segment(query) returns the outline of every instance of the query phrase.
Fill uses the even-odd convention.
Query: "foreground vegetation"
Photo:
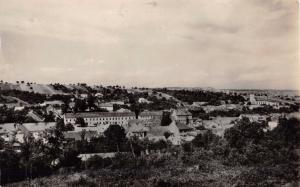
[[[48,137],[49,142],[46,146],[28,139],[22,146],[22,154],[17,154],[7,149],[0,153],[0,161],[2,173],[2,182],[6,182],[8,186],[24,186],[28,184],[40,186],[140,186],[248,186],[272,186],[276,184],[285,184],[298,180],[297,165],[298,157],[295,153],[295,149],[299,146],[299,122],[295,119],[281,119],[279,126],[272,131],[266,130],[266,123],[252,123],[245,117],[233,127],[226,131],[223,139],[208,131],[199,135],[191,142],[185,143],[181,146],[173,146],[167,142],[158,142],[142,141],[135,138],[130,140],[126,138],[122,128],[113,126],[105,132],[105,136],[88,142],[83,137],[81,141],[70,143],[63,145],[63,139],[60,135],[59,130],[55,131]],[[96,152],[104,152],[104,150],[111,152],[120,151],[115,158],[103,158],[95,156],[84,162],[77,158],[78,153]],[[16,175],[23,176],[18,180],[26,180],[19,183],[10,183],[17,179]],[[46,178],[39,177],[52,175]]]

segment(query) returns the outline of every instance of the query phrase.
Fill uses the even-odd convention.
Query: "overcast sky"
[[[225,88],[263,88],[296,89],[300,82],[300,68],[298,60],[298,5],[296,0],[162,0],[156,1],[144,0],[7,0],[0,0],[0,79],[11,81],[22,80],[43,83],[59,82],[68,83],[85,82],[91,84],[97,83],[106,85],[145,86],[153,87],[162,86],[187,86]]]

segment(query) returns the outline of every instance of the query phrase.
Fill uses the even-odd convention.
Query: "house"
[[[209,102],[193,102],[192,105],[198,107],[202,106],[207,104]]]
[[[87,123],[89,127],[90,126],[100,125],[113,124],[125,125],[127,124],[129,120],[135,119],[136,117],[135,113],[131,112],[82,112],[80,113],[66,113],[64,116],[64,123],[66,124],[68,123],[75,124],[77,118],[83,118],[86,124]]]
[[[68,105],[71,110],[73,110],[74,109],[76,104],[75,101],[70,101]]]
[[[82,99],[87,99],[88,98],[88,94],[84,93],[82,94],[81,94],[78,96]]]
[[[100,98],[104,97],[103,96],[103,94],[98,92],[98,93],[95,94],[95,97]]]
[[[202,125],[206,128],[204,129],[208,129],[212,130],[213,133],[222,137],[224,136],[225,130],[234,126],[236,120],[240,119],[236,117],[216,117],[210,120],[202,120]]]
[[[241,114],[239,117],[239,119],[246,118],[247,118],[251,121],[249,122],[262,122],[267,120],[267,116],[266,115],[252,114]]]
[[[29,134],[33,135],[34,138],[37,139],[41,138],[44,133],[48,130],[54,129],[55,128],[57,123],[55,122],[40,122],[36,123],[24,123],[19,126],[19,129],[23,132],[25,136],[28,136]]]
[[[91,139],[99,136],[97,132],[95,131],[88,131],[82,130],[84,131],[72,131],[64,132],[64,136],[65,140],[70,141],[79,141],[84,139],[85,140],[90,141]]]
[[[180,122],[176,122],[176,125],[178,129],[180,134],[181,134],[193,131],[193,128],[190,127]]]
[[[273,106],[277,106],[280,104],[277,102],[269,101],[269,99],[265,97],[255,97],[255,95],[254,94],[250,94],[249,100],[252,106],[253,105],[266,105]]]
[[[121,108],[117,110],[115,111],[117,112],[132,112],[128,109]]]
[[[87,131],[85,132],[89,131],[93,131],[97,132],[98,135],[103,135],[104,133],[110,125],[111,124],[102,124],[104,125],[100,125],[92,126],[84,127],[74,126],[74,132],[78,132]]]
[[[15,108],[14,106],[14,111],[21,111],[25,109],[25,107],[23,106],[16,106]]]
[[[278,126],[278,121],[269,121],[268,124],[267,130],[268,128],[268,130],[272,130]]]
[[[138,103],[143,103],[147,104],[152,103],[152,102],[144,98],[139,98],[138,101]]]
[[[160,120],[162,119],[163,111],[144,111],[142,112],[138,115],[138,119],[145,120],[156,119],[160,119]]]
[[[192,115],[188,110],[184,109],[178,109],[176,110],[172,110],[171,113],[171,117],[175,119],[176,122],[179,122],[184,124],[189,125],[192,123]]]
[[[0,137],[4,139],[4,141],[12,141],[14,139],[15,135],[19,130],[19,124],[15,123],[3,123],[5,124],[0,124]]]
[[[111,112],[112,110],[113,112],[113,106],[114,104],[110,102],[106,103],[102,103],[98,104],[98,107],[106,110]]]
[[[131,124],[129,128],[127,130],[127,135],[125,136],[130,137],[139,137],[137,138],[142,139],[146,137],[148,132],[149,132],[149,127],[147,127],[142,123],[135,123]]]
[[[45,101],[42,103],[38,105],[43,106],[50,106],[48,105],[55,106],[60,106],[64,105],[64,102],[59,100],[55,100],[51,101]]]
[[[30,110],[27,115],[28,116],[35,120],[35,121],[40,122],[42,122],[46,119],[35,112],[36,111]]]
[[[46,107],[46,111],[48,114],[53,113],[56,118],[61,118],[62,116],[62,112],[63,114],[62,109],[60,106],[54,105],[50,105]]]
[[[173,145],[180,145],[182,141],[181,140],[180,133],[175,121],[174,120],[167,126],[157,126],[151,127],[147,136],[148,139],[151,140],[155,141],[162,140],[166,140],[170,141]],[[165,137],[168,133],[169,137]]]

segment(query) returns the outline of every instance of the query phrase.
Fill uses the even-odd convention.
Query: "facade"
[[[112,110],[113,112],[113,103],[102,103],[97,106],[99,107],[106,110],[111,112]]]
[[[192,114],[188,111],[183,109],[179,109],[177,110],[173,110],[171,113],[171,117],[175,119],[175,121],[180,123],[188,125],[192,123]]]
[[[255,98],[255,95],[254,94],[250,94],[250,96],[249,100],[252,106],[253,105],[265,105],[274,106],[278,106],[279,104],[280,103],[276,102],[269,101],[266,99]]]
[[[125,125],[127,124],[129,120],[135,119],[135,113],[131,112],[84,112],[80,113],[66,113],[64,116],[64,123],[66,124],[68,123],[75,124],[76,118],[83,118],[86,124],[87,122],[88,126],[104,125],[117,124],[121,125]]]
[[[140,113],[138,117],[138,119],[144,120],[157,119],[162,119],[163,111],[144,111]]]

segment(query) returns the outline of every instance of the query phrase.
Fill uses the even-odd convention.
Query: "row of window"
[[[135,117],[108,117],[104,118],[84,118],[85,121],[100,121],[115,120],[126,120],[135,119]],[[75,119],[68,119],[65,121],[70,122],[75,121]]]

